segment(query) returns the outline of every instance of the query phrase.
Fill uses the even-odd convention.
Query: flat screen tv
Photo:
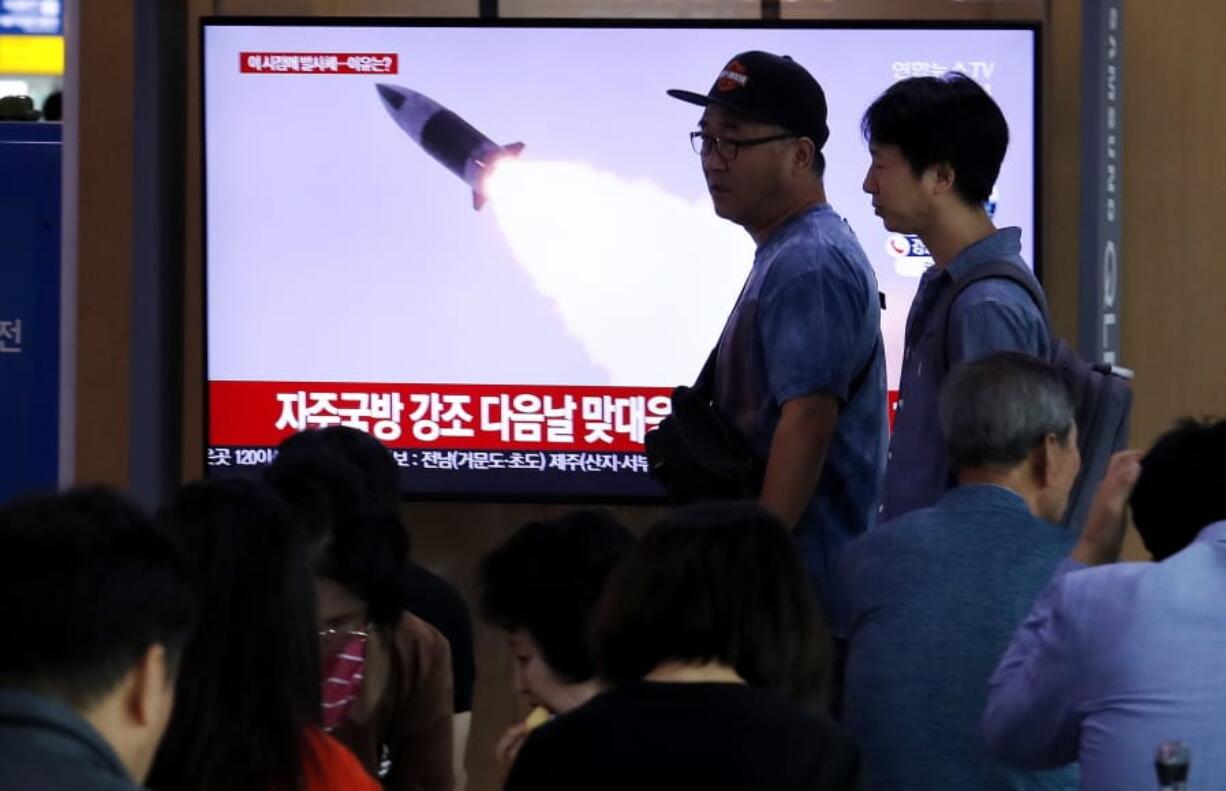
[[[920,275],[931,262],[919,240],[885,232],[861,186],[870,159],[858,123],[869,103],[896,79],[959,70],[980,81],[1002,106],[1012,132],[1008,154],[989,206],[997,224],[1021,226],[1024,257],[1036,261],[1038,29],[1033,25],[791,24],[693,22],[263,19],[214,18],[203,21],[207,459],[209,474],[249,473],[272,460],[278,442],[297,430],[345,424],[371,433],[393,450],[408,497],[619,501],[660,497],[642,452],[644,436],[668,413],[670,388],[693,380],[716,340],[752,262],[754,245],[745,231],[715,216],[689,139],[702,109],[667,97],[670,87],[705,92],[731,55],[754,48],[790,55],[812,72],[827,91],[831,137],[825,148],[827,196],[864,244],[887,302],[883,320],[891,387],[896,388],[906,314]]]

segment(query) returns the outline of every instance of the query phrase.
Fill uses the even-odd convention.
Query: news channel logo
[[[934,262],[929,251],[919,235],[893,233],[888,235],[885,241],[885,252],[892,258],[895,272],[900,276],[918,279]],[[990,219],[994,219],[998,201],[998,191],[994,188],[985,205],[985,209]]]
[[[923,242],[917,235],[893,233],[885,239],[885,248],[888,255],[892,258],[895,272],[900,276],[912,278],[919,278],[933,263],[933,259]]]

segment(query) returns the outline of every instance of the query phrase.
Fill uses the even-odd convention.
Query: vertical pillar
[[[1083,0],[1082,69],[1082,101],[1081,216],[1079,267],[1079,350],[1088,360],[1115,365],[1120,363],[1120,275],[1122,259],[1122,131],[1123,0]]]
[[[156,506],[180,484],[183,379],[181,375],[185,153],[186,10],[181,3],[167,3],[160,0],[134,0],[134,37],[132,191],[131,319],[129,430],[130,451],[128,469],[130,492],[148,509]]]
[[[63,482],[102,483],[127,486],[129,467],[129,412],[131,344],[133,113],[133,3],[119,1],[104,3],[70,0],[66,4],[66,52],[64,144],[64,335],[62,390],[62,450],[71,463],[62,465]]]

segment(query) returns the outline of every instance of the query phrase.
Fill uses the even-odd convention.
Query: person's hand
[[[495,755],[504,777],[509,773],[511,767],[524,741],[532,730],[525,722],[519,722],[508,728],[498,742],[495,748]]]
[[[1071,555],[1073,559],[1089,565],[1097,565],[1115,562],[1119,558],[1126,528],[1125,517],[1129,497],[1140,475],[1142,451],[1126,450],[1115,454],[1111,457],[1107,471],[1097,490],[1080,538]]]

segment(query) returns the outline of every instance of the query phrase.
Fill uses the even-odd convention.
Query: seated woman
[[[511,656],[516,690],[535,708],[529,719],[511,726],[498,743],[495,754],[504,771],[508,769],[529,730],[548,715],[564,713],[588,701],[600,688],[586,637],[591,616],[609,574],[632,544],[632,534],[606,511],[586,510],[573,512],[556,520],[533,522],[523,526],[482,560],[479,574],[480,604],[484,618],[504,633]]]
[[[508,790],[701,788],[799,790],[856,788],[859,781],[859,755],[849,739],[822,713],[820,704],[829,662],[828,640],[785,527],[754,504],[702,505],[672,513],[645,535],[610,578],[597,609],[592,636],[597,667],[610,688],[584,705],[538,728],[524,743],[505,784]]]
[[[393,791],[450,791],[454,788],[453,747],[453,699],[450,651],[446,639],[432,626],[403,609],[401,580],[406,547],[402,525],[379,504],[370,502],[357,469],[339,453],[312,441],[310,431],[286,441],[265,475],[306,528],[313,547],[320,636],[316,649],[323,661],[323,726],[354,753],[366,769]]]
[[[391,452],[371,434],[352,427],[336,425],[321,429],[301,432],[282,443],[282,450],[295,453],[304,448],[321,447],[334,451],[355,467],[364,490],[364,501],[371,509],[382,510],[386,518],[396,525],[404,537],[406,554],[400,577],[402,607],[437,629],[450,645],[453,683],[453,765],[457,789],[463,788],[465,777],[465,752],[470,728],[475,674],[475,660],[472,624],[467,605],[458,590],[447,580],[413,561],[410,548],[411,534],[401,517],[401,470]]]
[[[159,791],[289,790],[379,789],[354,756],[319,728],[320,692],[313,582],[305,540],[287,509],[268,488],[250,481],[230,480],[192,484],[182,489],[159,517],[183,542],[195,582],[199,607],[196,627],[181,659],[173,714],[146,784]]]

